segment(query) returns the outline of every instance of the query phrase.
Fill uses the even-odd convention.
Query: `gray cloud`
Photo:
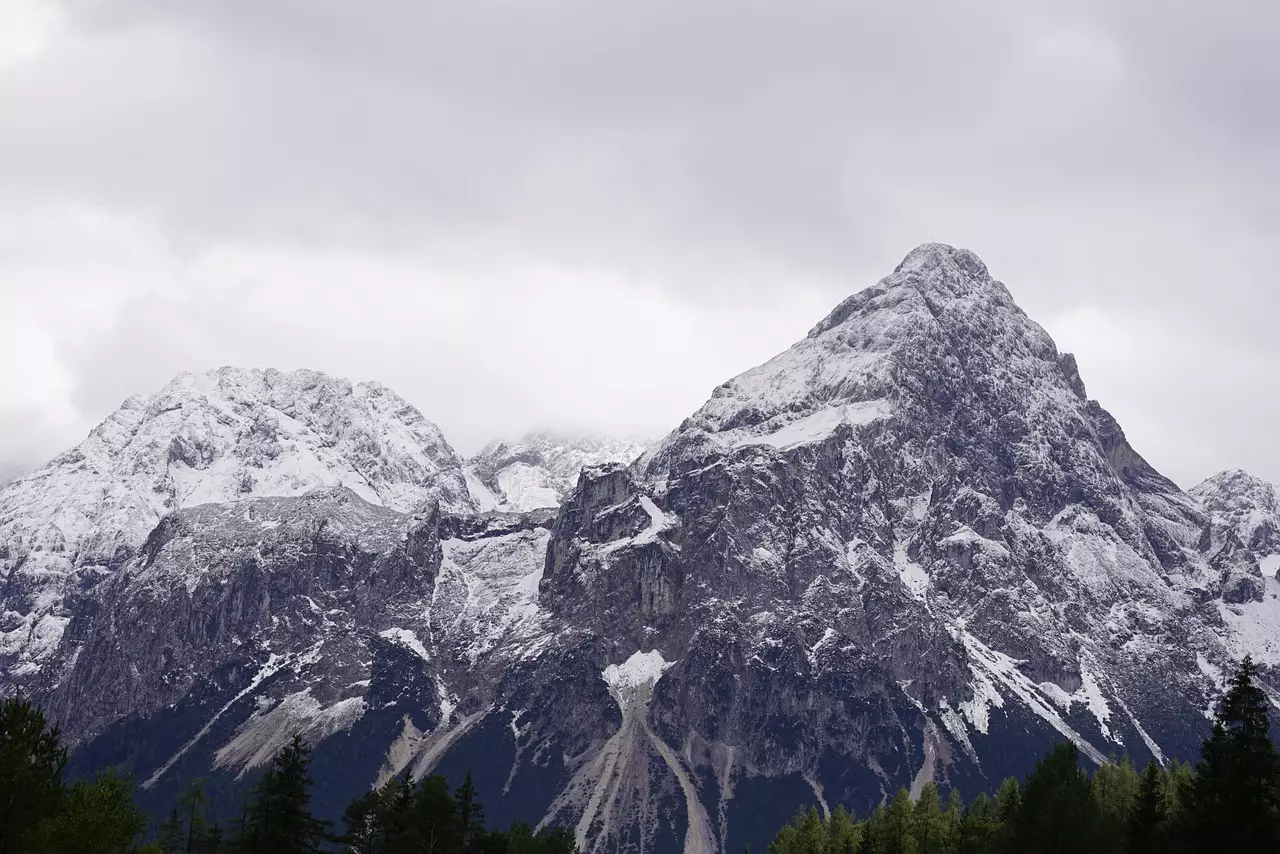
[[[971,247],[1079,360],[1087,383],[1154,462],[1184,484],[1236,464],[1280,481],[1272,427],[1279,416],[1280,345],[1275,340],[1280,120],[1268,103],[1280,80],[1270,49],[1280,32],[1280,6],[1258,0],[1214,5],[1162,0],[886,4],[547,0],[543,3],[296,0],[193,2],[78,0],[62,4],[39,49],[0,67],[0,296],[24,325],[19,375],[0,380],[0,413],[40,412],[42,441],[1,432],[9,457],[44,458],[132,392],[156,385],[178,370],[231,362],[311,366],[385,381],[419,404],[463,448],[536,425],[660,434],[698,404],[714,384],[787,345],[842,296],[876,281],[914,244],[937,239]]]

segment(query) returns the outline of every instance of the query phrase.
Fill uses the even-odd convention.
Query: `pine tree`
[[[455,800],[457,804],[462,854],[472,854],[473,843],[484,831],[483,807],[476,799],[476,792],[470,772],[467,772],[463,785],[455,792]]]
[[[457,805],[451,796],[445,778],[436,774],[425,778],[414,789],[412,802],[405,820],[405,827],[391,841],[386,850],[391,854],[425,851],[444,852],[458,852],[462,850],[463,835]]]
[[[954,854],[958,851],[960,835],[960,827],[963,816],[963,801],[958,790],[953,787],[949,793],[947,809],[944,814],[944,824],[945,844],[942,850],[948,854]]]
[[[195,778],[190,782],[180,798],[179,803],[183,811],[186,825],[184,854],[198,854],[202,840],[207,832],[207,822],[204,815],[204,809],[208,803],[208,798],[203,789],[203,778]]]
[[[930,782],[925,784],[916,802],[913,819],[913,836],[919,854],[951,854],[953,841],[950,837],[945,816],[942,810],[939,792],[936,783]]]
[[[1149,763],[1142,776],[1137,796],[1128,821],[1125,835],[1129,854],[1155,854],[1166,849],[1163,838],[1163,829],[1167,819],[1166,807],[1167,803],[1163,790],[1164,776],[1162,770],[1153,760]]]
[[[176,807],[167,819],[159,825],[157,836],[158,843],[163,854],[177,854],[181,851],[183,824]]]
[[[249,854],[312,854],[321,850],[320,845],[328,838],[327,825],[310,814],[310,788],[312,781],[308,774],[310,759],[309,749],[296,734],[290,743],[278,752],[256,786],[245,818],[243,834],[238,842],[239,849]]]
[[[134,803],[132,781],[107,770],[92,782],[79,780],[68,790],[64,811],[47,818],[29,836],[29,848],[23,849],[38,852],[76,852],[80,854],[131,854],[142,850],[139,841],[146,829],[147,819]]]
[[[1234,674],[1218,709],[1212,733],[1202,748],[1202,758],[1189,791],[1185,814],[1186,838],[1194,852],[1251,851],[1280,851],[1280,759],[1269,736],[1268,698],[1256,683],[1257,668],[1247,656]]]
[[[825,854],[827,839],[827,830],[816,807],[811,807],[800,822],[798,829],[797,850],[798,854]]]
[[[208,828],[200,842],[198,848],[199,854],[220,854],[223,850],[223,836],[221,828],[216,824],[212,824]]]
[[[789,823],[783,826],[770,845],[767,850],[768,854],[797,854],[800,848],[799,837],[799,826],[803,819],[799,814]]]
[[[377,854],[385,844],[388,835],[383,812],[382,794],[384,790],[380,789],[365,793],[353,800],[343,813],[345,829],[342,840],[352,854]]]
[[[827,825],[827,841],[826,848],[827,854],[858,854],[863,834],[863,826],[855,821],[843,805],[838,805],[832,813]]]
[[[1063,743],[1058,745],[1040,761],[1028,778],[1022,793],[1022,801],[1014,820],[1014,850],[1047,854],[1072,854],[1079,851],[1096,851],[1099,847],[1099,818],[1097,805],[1092,794],[1089,778],[1079,766],[1079,752],[1073,743]]]
[[[575,836],[568,828],[561,826],[555,826],[539,832],[535,837],[538,843],[537,854],[579,854],[579,850]]]
[[[986,854],[997,850],[1003,825],[998,817],[995,804],[987,794],[983,793],[976,798],[963,813],[958,834],[957,851],[961,854]]]
[[[888,847],[876,854],[919,854],[915,833],[914,806],[907,791],[904,787],[890,803],[887,812],[889,833],[886,840]]]
[[[1127,849],[1127,830],[1140,785],[1140,779],[1127,757],[1121,761],[1112,761],[1104,764],[1094,772],[1091,782],[1091,788],[1099,814],[1101,840],[1099,851],[1114,854],[1124,854]]]
[[[991,851],[1011,854],[1016,851],[1014,840],[1016,819],[1022,805],[1023,792],[1019,781],[1014,778],[1006,778],[997,790],[993,807],[996,820]]]
[[[60,745],[59,727],[47,725],[44,715],[36,706],[23,699],[10,699],[0,702],[0,854],[14,854],[26,850],[21,843],[23,837],[34,830],[43,820],[60,812],[66,794],[62,779],[67,757],[66,750]]]
[[[1172,824],[1181,824],[1191,797],[1191,793],[1194,782],[1194,768],[1189,764],[1173,758],[1162,774],[1162,796],[1164,813],[1166,817],[1166,832]]]

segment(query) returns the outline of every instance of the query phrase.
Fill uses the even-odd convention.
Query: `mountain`
[[[36,612],[63,620],[42,657],[12,658],[7,677],[35,694],[74,740],[77,770],[119,764],[145,783],[149,808],[166,812],[185,779],[207,776],[219,812],[230,816],[254,773],[293,731],[314,742],[318,806],[333,818],[358,791],[404,770],[473,776],[490,820],[567,823],[587,851],[728,851],[761,846],[801,802],[865,811],[898,788],[936,781],[971,794],[1025,771],[1052,741],[1069,738],[1095,763],[1114,753],[1161,760],[1195,756],[1226,667],[1248,652],[1262,663],[1267,692],[1280,705],[1280,584],[1274,576],[1276,487],[1235,472],[1185,493],[1146,462],[1086,389],[1075,366],[970,251],[929,243],[911,252],[890,276],[844,301],[791,349],[719,386],[703,407],[630,464],[608,459],[582,468],[570,490],[553,478],[561,444],[549,439],[491,448],[464,464],[431,429],[434,467],[387,466],[385,479],[317,478],[316,488],[230,494],[187,460],[78,468],[54,461],[62,494],[98,494],[136,475],[149,485],[172,465],[199,500],[90,507],[79,512],[129,546],[102,562],[98,545],[67,550],[38,577],[6,553],[0,579],[6,621],[40,626]],[[3,492],[5,530],[46,531],[49,504],[33,474]],[[196,419],[179,447],[227,447],[218,418]],[[349,390],[337,410],[388,415]],[[478,480],[505,509],[477,508]],[[397,434],[400,415],[369,431]]]
[[[282,372],[225,368],[203,375],[182,374],[155,395],[129,398],[78,446],[0,490],[0,574],[4,611],[0,626],[0,665],[12,679],[34,673],[56,648],[76,607],[72,602],[129,561],[162,517],[179,508],[265,496],[296,496],[320,486],[344,486],[374,504],[406,511],[436,492],[447,508],[472,509],[460,458],[436,427],[397,395],[377,383],[353,384],[312,371]]]
[[[1280,490],[1274,485],[1238,470],[1218,474],[1195,487],[1190,491],[1214,517],[1216,542],[1229,542],[1243,546],[1258,558],[1263,575],[1274,578],[1280,568]]]
[[[490,444],[467,461],[468,484],[473,498],[482,510],[498,509],[519,512],[558,506],[574,487],[583,468],[608,463],[631,463],[647,449],[644,443],[599,437],[566,437],[544,432],[534,432],[515,442],[499,441]]]

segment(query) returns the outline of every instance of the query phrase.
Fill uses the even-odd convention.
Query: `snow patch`
[[[500,501],[484,483],[474,469],[469,467],[463,470],[465,481],[469,494],[480,512],[489,512],[499,509]]]
[[[984,686],[982,692],[984,701],[992,695],[999,697],[993,686],[997,681],[1022,701],[1025,706],[1074,743],[1081,751],[1099,766],[1106,761],[1105,756],[1064,721],[1052,707],[1052,701],[1043,695],[1042,688],[1034,683],[1019,670],[1017,661],[1002,653],[991,649],[961,627],[953,630],[969,653],[970,661]],[[986,731],[987,720],[984,708],[982,715],[983,725],[979,731]],[[1004,706],[1001,697],[997,706]]]
[[[442,542],[443,559],[432,597],[428,618],[435,646],[454,646],[473,663],[500,648],[522,658],[536,654],[550,639],[546,614],[539,605],[539,591],[550,534],[544,528],[470,541],[451,538]]]
[[[833,628],[827,627],[822,636],[808,651],[808,658],[812,671],[816,673],[818,669],[817,653],[837,637],[837,633]]]
[[[735,447],[754,445],[768,445],[780,449],[784,449],[823,440],[829,436],[842,424],[848,423],[854,426],[862,426],[891,416],[892,412],[889,402],[883,399],[879,399],[825,408],[784,425],[764,434],[755,434],[747,431],[760,428],[745,428],[724,434],[723,439]]]
[[[895,548],[894,558],[901,582],[914,597],[927,604],[927,594],[930,584],[930,579],[928,573],[923,567],[908,558],[906,542],[899,542]]]
[[[309,688],[289,695],[268,711],[257,710],[237,731],[234,737],[215,753],[214,767],[220,769],[239,768],[238,778],[250,770],[265,764],[297,734],[305,736],[309,741],[316,742],[352,726],[366,711],[364,697],[350,697],[325,708],[312,696]]]
[[[654,541],[661,532],[673,526],[675,522],[675,515],[669,515],[660,510],[650,497],[641,494],[639,502],[650,518],[650,525],[642,532],[634,538],[633,542],[638,544]]]
[[[431,658],[427,650],[418,638],[414,631],[401,628],[393,627],[379,633],[380,637],[407,648],[414,652],[425,661],[429,662]]]
[[[1271,666],[1280,665],[1280,597],[1280,581],[1273,577],[1264,579],[1264,596],[1262,601],[1252,601],[1241,604],[1218,603],[1218,610],[1227,628],[1225,643],[1232,657],[1238,660],[1249,654],[1260,664]]]
[[[560,503],[560,496],[554,486],[549,483],[549,476],[545,469],[518,462],[500,471],[497,476],[498,485],[505,498],[505,506],[513,511],[523,512],[541,508],[551,508],[558,507]]]
[[[622,664],[610,664],[602,672],[602,677],[612,690],[619,693],[632,691],[643,686],[651,688],[656,684],[666,670],[675,663],[665,661],[658,649],[645,653],[637,651]]]

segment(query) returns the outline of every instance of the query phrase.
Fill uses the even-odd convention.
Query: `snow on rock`
[[[473,468],[467,467],[464,473],[468,491],[479,512],[489,512],[499,509],[501,502],[497,496],[487,487]]]
[[[467,461],[468,482],[475,500],[482,508],[521,512],[547,507],[557,507],[574,487],[583,468],[608,463],[630,463],[646,449],[643,443],[597,437],[572,438],[535,432],[517,441],[492,443]]]
[[[412,651],[425,661],[429,662],[431,658],[427,650],[414,631],[401,628],[390,628],[379,633],[380,637],[405,647]]]
[[[635,544],[641,544],[654,541],[664,531],[676,524],[674,516],[663,512],[648,496],[640,495],[638,501],[650,518],[650,523],[646,529],[639,534],[631,541]]]
[[[674,662],[666,662],[658,649],[645,653],[638,651],[620,665],[612,664],[606,667],[602,673],[602,677],[612,690],[620,694],[625,694],[643,686],[652,688],[661,677],[665,670],[672,666]]]
[[[1262,600],[1238,604],[1218,603],[1218,611],[1227,628],[1226,645],[1232,656],[1239,660],[1247,654],[1260,664],[1280,667],[1280,581],[1273,577],[1265,579],[1264,596]]]
[[[0,585],[5,592],[0,607],[0,660],[10,674],[34,673],[57,645],[66,619],[61,606],[75,575],[91,567],[111,571],[137,549],[162,516],[180,508],[264,496],[298,496],[320,487],[344,486],[371,503],[406,512],[427,498],[438,497],[444,506],[459,510],[473,509],[460,459],[437,428],[395,393],[375,382],[356,384],[313,371],[244,370],[229,367],[203,374],[182,374],[155,395],[130,397],[79,445],[0,490]]]
[[[717,438],[733,446],[764,444],[783,449],[822,440],[829,436],[842,424],[861,426],[892,416],[891,404],[884,400],[872,400],[830,407],[789,422],[782,419],[781,427],[771,421],[759,427],[728,431]],[[759,433],[762,429],[770,432]]]
[[[899,543],[894,552],[896,566],[901,582],[913,596],[923,602],[927,602],[927,594],[930,583],[930,579],[926,570],[918,564],[910,560],[907,554],[907,547],[905,543]]]
[[[935,338],[955,340],[952,330],[1018,362],[1013,368],[1053,380],[1040,390],[1054,399],[1038,405],[1080,406],[1084,403],[1064,379],[1052,338],[1019,309],[1003,285],[993,279],[974,253],[940,244],[926,244],[912,251],[891,276],[843,301],[803,339],[784,352],[717,387],[703,407],[644,455],[639,464],[654,477],[661,478],[678,458],[697,457],[716,447],[761,443],[785,448],[826,438],[846,422],[855,430],[870,430],[888,420],[904,418],[904,404],[913,390],[902,382],[905,366],[919,361],[921,345]],[[940,382],[940,377],[927,377],[926,382]]]
[[[268,762],[298,733],[310,741],[318,741],[340,731],[348,729],[363,716],[367,707],[363,697],[353,697],[342,700],[328,707],[323,707],[308,688],[284,697],[279,703],[258,709],[215,754],[214,767],[220,769],[235,769],[241,775]]]
[[[970,719],[980,731],[986,731],[989,705],[1003,707],[1003,699],[995,686],[999,684],[1015,696],[1028,708],[1078,747],[1087,756],[1098,765],[1106,761],[1104,753],[1094,746],[1063,720],[1053,708],[1051,700],[1044,692],[1044,688],[1031,681],[1018,667],[1019,662],[1002,653],[991,649],[962,628],[956,632],[969,654],[976,673],[980,674],[973,705],[967,703],[962,706],[971,715]],[[1100,721],[1109,716],[1109,712],[1102,713],[1094,704],[1096,700],[1087,692],[1084,699],[1096,714],[1103,714]],[[984,704],[980,710],[977,703]],[[1101,708],[1105,710],[1105,699]]]
[[[675,663],[665,661],[660,652],[656,649],[646,653],[636,652],[621,664],[610,664],[602,672],[602,678],[609,687],[610,692],[625,715],[635,708],[647,706],[653,689],[666,670]]]
[[[543,528],[471,541],[452,539],[442,542],[443,560],[432,598],[429,619],[437,642],[451,645],[471,663],[500,646],[517,658],[533,655],[550,640],[546,625],[547,614],[539,606],[539,584],[543,575],[550,533]]]
[[[1280,487],[1240,470],[1233,470],[1217,474],[1191,489],[1189,493],[1198,499],[1222,523],[1236,534],[1243,545],[1269,556],[1272,552],[1280,554]]]

